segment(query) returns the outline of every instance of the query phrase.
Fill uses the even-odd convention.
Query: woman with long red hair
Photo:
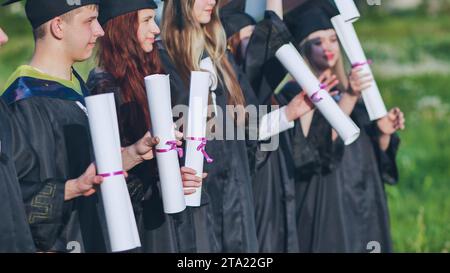
[[[153,50],[156,37],[160,32],[155,20],[157,6],[153,1],[147,0],[116,1],[112,0],[104,0],[100,6],[100,13],[99,20],[105,31],[105,35],[100,41],[100,47],[98,53],[98,67],[90,73],[88,85],[93,94],[106,93],[114,93],[117,105],[119,125],[122,145],[135,142],[148,132],[151,127],[150,118],[144,83],[144,77],[153,74],[158,74],[163,72],[160,64],[157,50]],[[195,251],[195,238],[192,229],[191,217],[186,212],[170,215],[164,214],[162,199],[160,194],[157,169],[155,160],[150,160],[139,165],[130,171],[127,181],[140,232],[142,245],[141,252],[190,252]],[[191,194],[201,185],[201,179],[195,176],[195,171],[187,168],[181,169],[184,186],[191,188],[184,193]]]

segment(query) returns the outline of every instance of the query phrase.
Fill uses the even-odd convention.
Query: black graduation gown
[[[360,100],[350,116],[361,129],[361,134],[358,140],[350,145],[345,147],[343,159],[332,174],[331,179],[342,186],[343,201],[345,229],[347,240],[348,252],[370,252],[369,242],[374,242],[379,244],[381,252],[392,252],[389,219],[389,214],[384,186],[384,182],[392,185],[398,181],[398,174],[396,162],[396,155],[400,142],[397,134],[392,135],[390,144],[387,151],[382,151],[378,145],[379,135],[378,130],[375,122],[371,122],[364,104]]]
[[[90,141],[89,127],[86,113],[82,109],[76,102],[84,103],[83,97],[73,90],[57,82],[28,77],[20,77],[11,84],[2,96],[5,101],[9,106],[20,127],[26,134],[28,142],[36,153],[39,166],[39,174],[31,179],[20,181],[27,216],[35,244],[38,251],[50,251],[63,252],[69,250],[68,245],[71,241],[80,246],[80,251],[93,252],[104,252],[106,249],[97,208],[98,199],[96,194],[90,197],[80,197],[68,202],[64,202],[64,189],[66,180],[78,178],[86,169],[93,160]],[[82,87],[83,93],[87,91],[81,78],[75,73]]]
[[[295,166],[295,185],[297,220],[299,251],[304,252],[346,252],[346,242],[343,216],[345,212],[342,206],[342,190],[339,184],[329,178],[337,163],[342,159],[344,146],[339,137],[336,141],[332,141],[332,128],[320,112],[316,110],[313,115],[309,133],[307,137],[303,133],[300,121],[296,121],[295,128],[291,133],[292,147]],[[289,83],[283,90],[280,96],[289,100],[299,92],[300,88],[296,83]]]
[[[36,160],[35,156],[26,144],[27,143],[22,132],[17,126],[10,115],[9,109],[0,98],[0,214],[2,218],[0,222],[0,253],[14,253],[35,252],[35,248],[25,212],[22,195],[18,179],[18,175],[22,178],[34,171],[37,171]]]
[[[328,141],[331,137],[331,128],[319,112],[315,112],[311,126],[309,136],[305,139],[299,122],[293,137],[295,160],[298,167],[296,172],[297,178],[296,188],[299,235],[299,244],[301,252],[369,252],[368,243],[374,241],[379,243],[381,252],[388,252],[392,250],[389,226],[388,211],[383,180],[393,185],[398,179],[398,175],[395,158],[399,143],[398,135],[393,135],[389,148],[385,153],[379,148],[376,124],[370,121],[364,105],[360,100],[350,116],[361,129],[360,137],[351,145],[345,146],[339,139],[333,143]],[[293,89],[298,90],[298,86]]]
[[[127,184],[130,194],[140,235],[142,247],[138,252],[153,253],[176,253],[195,252],[195,236],[189,226],[192,226],[191,219],[188,211],[184,211],[177,214],[165,214],[163,208],[163,203],[160,191],[160,185],[156,160],[151,160],[143,163],[137,166],[128,172]],[[120,88],[111,74],[98,69],[91,71],[87,84],[92,94],[110,93],[114,93],[119,119],[119,127],[121,138],[121,146],[125,147],[133,144],[143,137],[148,130],[145,124],[144,113],[136,102],[124,102]],[[136,131],[128,125],[133,124],[142,124],[141,130]]]
[[[252,189],[246,142],[237,140],[214,140],[207,143],[206,150],[215,161],[211,164],[204,164],[204,171],[208,173],[208,177],[203,181],[201,207],[192,209],[195,222],[195,232],[197,236],[197,244],[201,253],[206,249],[221,252],[253,253],[258,251],[258,247],[254,214],[254,207]],[[189,87],[185,85],[179,76],[166,50],[160,48],[160,55],[166,72],[170,74],[172,101],[172,105],[189,105]],[[216,94],[217,108],[226,109],[227,101],[227,91],[219,84]],[[224,125],[233,121],[229,115],[224,114],[221,118]],[[226,136],[226,128],[215,128],[223,131],[223,136]]]
[[[284,132],[274,137],[279,138],[279,147],[274,151],[262,151],[260,145],[250,146],[249,151],[256,148],[255,161],[252,167],[252,175],[256,223],[259,247],[259,251],[269,253],[278,252],[298,252],[297,232],[295,219],[294,168],[290,150],[288,133]],[[267,11],[264,20],[256,25],[247,47],[244,61],[241,67],[245,74],[246,81],[250,82],[252,88],[243,88],[248,92],[254,89],[256,100],[253,104],[269,106],[269,112],[272,101],[272,97],[275,89],[286,74],[285,70],[275,57],[276,51],[282,46],[290,42],[291,36],[288,30],[280,18],[273,11]],[[245,85],[245,81],[241,80],[241,85]],[[246,94],[247,99],[250,94]]]

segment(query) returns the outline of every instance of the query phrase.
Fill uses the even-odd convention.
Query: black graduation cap
[[[220,15],[221,21],[226,33],[228,39],[233,35],[238,32],[243,28],[250,25],[255,25],[256,21],[249,15],[245,11],[245,0],[232,0],[220,9]]]
[[[99,4],[101,0],[26,0],[25,9],[27,17],[31,24],[34,30],[38,27],[56,17],[64,14],[72,10],[79,8],[83,6],[94,4]],[[5,6],[21,1],[22,0],[9,0],[2,4]]]
[[[99,16],[99,21],[101,25],[103,25],[112,19],[121,15],[131,12],[143,9],[157,9],[157,4],[152,0],[101,0]]]
[[[305,39],[310,34],[316,31],[330,29],[334,27],[331,22],[331,18],[339,14],[338,10],[327,0],[309,0],[288,13],[285,17],[285,22],[298,44]]]

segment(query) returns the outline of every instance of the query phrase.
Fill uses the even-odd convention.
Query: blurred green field
[[[398,186],[387,186],[395,251],[400,252],[450,252],[450,148],[448,144],[450,135],[450,17],[409,16],[389,17],[384,16],[367,20],[361,20],[355,24],[368,56],[374,60],[374,69],[386,103],[389,107],[398,106],[404,111],[407,119],[407,131],[401,132],[402,144],[398,158],[401,180]]]
[[[373,15],[364,17],[355,24],[368,56],[375,61],[373,66],[380,88],[389,107],[399,106],[405,112],[407,120],[407,131],[401,132],[402,144],[398,159],[401,176],[401,180],[398,186],[387,186],[395,252],[450,252],[450,148],[450,79],[450,16],[433,17],[413,13],[399,15]],[[4,10],[0,12],[0,26],[6,30],[10,37],[10,43],[0,50],[0,89],[9,75],[19,65],[27,62],[33,52],[31,29],[21,16],[6,14]],[[93,66],[94,61],[90,61],[76,66],[84,77]]]

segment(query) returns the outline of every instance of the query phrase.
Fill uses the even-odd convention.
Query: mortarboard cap
[[[32,26],[34,30],[35,29],[54,18],[62,15],[70,11],[74,10],[83,6],[94,4],[98,5],[100,2],[100,0],[26,0],[25,9],[26,15]],[[5,2],[4,1],[3,6],[6,6],[20,1],[22,0],[9,0]]]
[[[286,15],[285,20],[287,26],[298,43],[302,41],[312,33],[316,31],[330,29],[334,28],[331,22],[331,18],[339,14],[336,8],[330,4],[327,0],[310,0],[291,11]]]
[[[121,15],[131,12],[143,9],[157,9],[158,7],[156,3],[152,0],[101,0],[100,6],[99,17],[99,21],[101,25],[103,25],[112,19]]]

